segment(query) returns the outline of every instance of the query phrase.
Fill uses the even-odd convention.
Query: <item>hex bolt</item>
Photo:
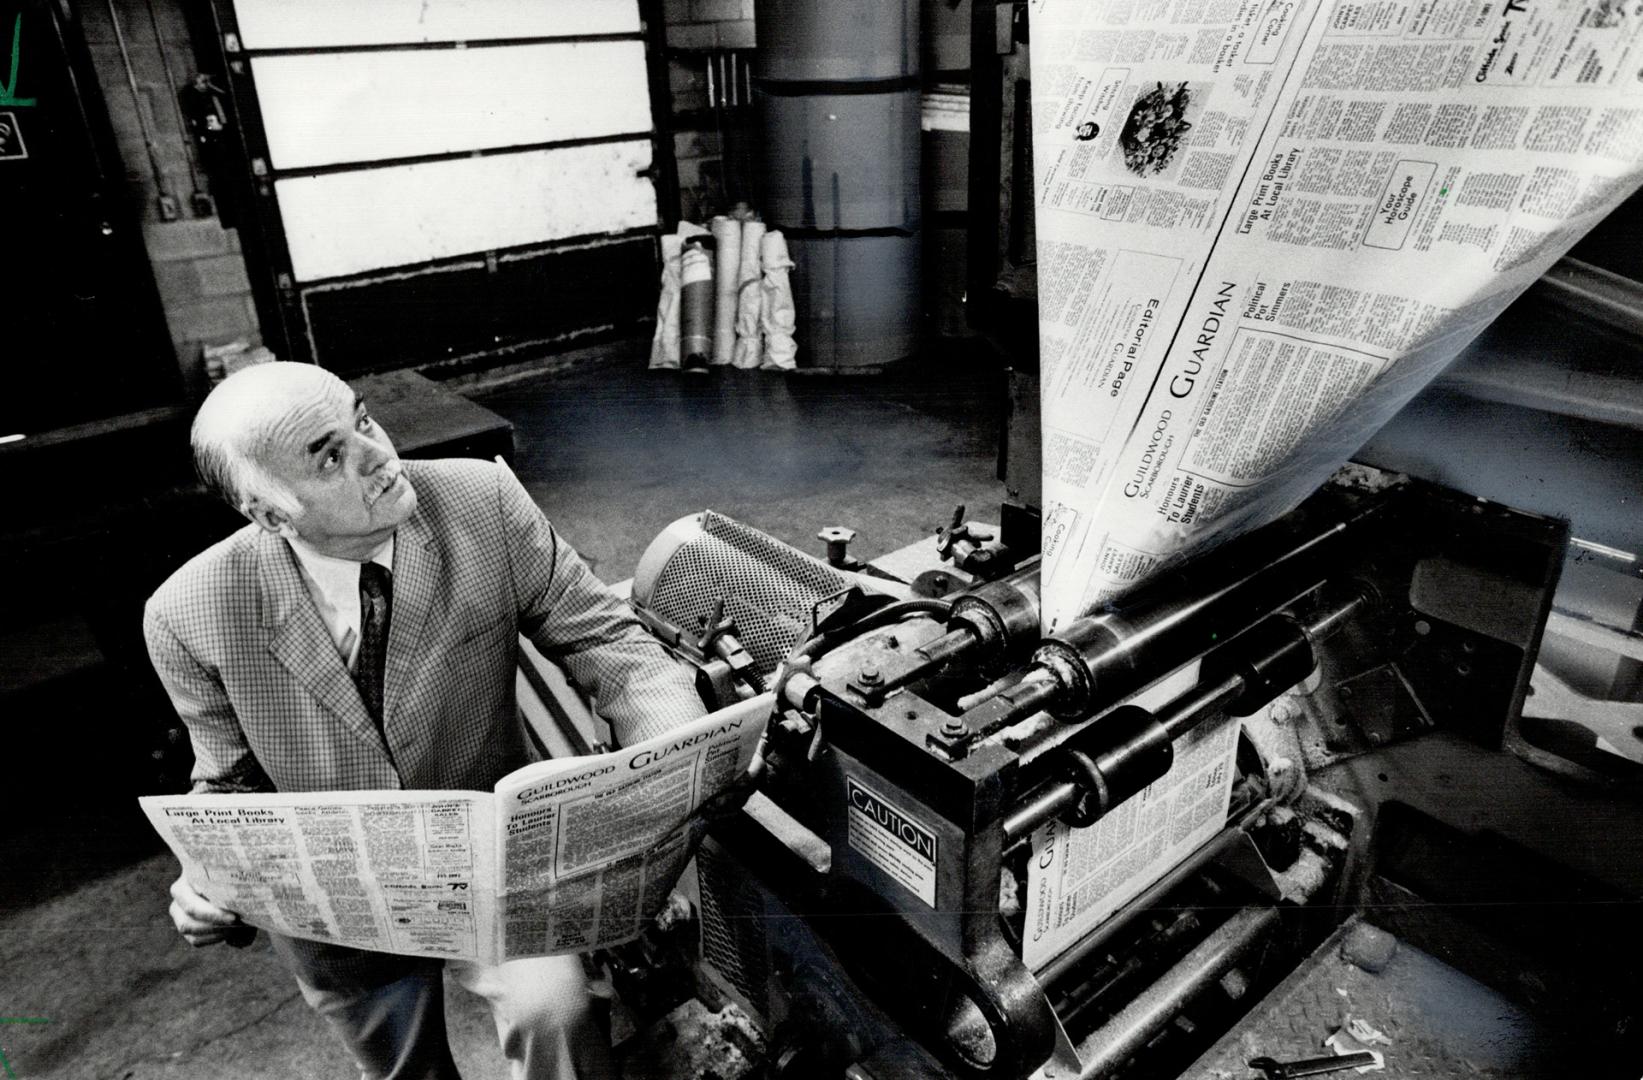
[[[872,686],[877,685],[883,680],[878,668],[872,664],[863,664],[859,671],[859,680],[863,685]]]
[[[968,728],[964,721],[957,719],[948,719],[941,724],[941,734],[948,737],[956,738],[968,733]]]

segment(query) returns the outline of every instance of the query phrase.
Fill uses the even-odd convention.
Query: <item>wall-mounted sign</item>
[[[29,157],[23,140],[19,122],[15,113],[8,111],[0,111],[0,160],[19,160]]]

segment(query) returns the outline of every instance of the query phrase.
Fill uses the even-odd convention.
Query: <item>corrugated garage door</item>
[[[252,196],[241,226],[257,232],[247,262],[269,264],[263,328],[277,352],[353,372],[537,348],[630,330],[653,309],[653,296],[633,284],[653,280],[658,215],[651,67],[638,0],[215,0]]]

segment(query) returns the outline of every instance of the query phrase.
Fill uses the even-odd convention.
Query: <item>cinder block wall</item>
[[[198,216],[191,202],[196,189],[212,194],[182,126],[175,100],[177,87],[170,85],[161,56],[162,46],[176,82],[186,85],[198,67],[183,10],[185,0],[153,0],[154,20],[145,0],[113,0],[136,81],[138,94],[133,96],[107,3],[74,4],[117,140],[129,198],[139,217],[183,379],[191,392],[200,393],[205,381],[200,362],[200,346],[244,339],[260,344],[259,326],[236,230],[223,228],[216,215]],[[162,190],[176,199],[181,216],[175,221],[162,221],[159,200]],[[155,148],[160,180],[156,180],[139,118],[139,108]]]
[[[675,49],[751,49],[755,45],[754,22],[754,0],[666,0],[664,7],[668,46]]]
[[[681,193],[681,209],[683,218],[703,224],[712,215],[726,210],[724,118],[710,119],[708,66],[724,53],[734,51],[744,60],[751,60],[755,46],[754,0],[665,0],[664,9],[674,116],[673,139]]]

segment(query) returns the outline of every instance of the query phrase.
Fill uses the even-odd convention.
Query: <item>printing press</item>
[[[1157,573],[1142,589],[1044,639],[1039,630],[1038,516],[1028,500],[1006,502],[997,530],[956,519],[927,548],[933,567],[909,579],[854,562],[836,530],[825,561],[711,511],[680,520],[650,545],[633,583],[633,603],[651,629],[697,669],[704,696],[721,705],[762,692],[775,701],[757,794],[713,828],[699,859],[700,938],[683,949],[702,999],[745,1009],[766,1038],[766,1074],[780,1077],[1287,1076],[1324,1054],[1351,977],[1373,980],[1391,956],[1442,958],[1358,1008],[1353,1051],[1424,1062],[1413,1075],[1636,1075],[1639,1012],[1637,801],[1607,784],[1575,781],[1539,766],[1518,725],[1568,539],[1567,525],[1397,474],[1351,465],[1288,516]],[[1491,1032],[1457,1033],[1440,1010],[1489,1011],[1522,1046],[1511,1071],[1490,1071]]]
[[[961,510],[918,557],[876,567],[849,558],[847,530],[823,530],[826,560],[710,511],[677,522],[651,545],[633,581],[635,610],[697,672],[710,702],[769,693],[775,708],[757,794],[712,829],[698,860],[699,933],[680,949],[702,1001],[738,1005],[762,1032],[767,1076],[832,1078],[1181,1077],[1232,1080],[1318,1075],[1599,1079],[1643,1076],[1643,802],[1643,718],[1634,703],[1643,684],[1643,586],[1634,556],[1571,536],[1569,524],[1399,473],[1350,464],[1287,516],[1154,572],[1136,592],[1041,637],[1039,339],[1028,3],[978,0],[972,5],[966,310],[968,323],[1011,364],[1000,468],[1006,496],[995,520],[976,525]],[[1606,415],[1573,392],[1588,366],[1614,365],[1616,381],[1590,397],[1613,409],[1636,399],[1611,327],[1635,342],[1637,297],[1578,263],[1508,315],[1460,384],[1507,365],[1509,390],[1480,391],[1564,418]],[[1562,474],[1570,505],[1615,534],[1635,453],[1571,422],[1513,442],[1468,441],[1486,421],[1470,412],[1405,429],[1393,462],[1524,496]],[[1619,248],[1635,252],[1635,225],[1616,225]],[[1559,452],[1582,464],[1557,473]]]

